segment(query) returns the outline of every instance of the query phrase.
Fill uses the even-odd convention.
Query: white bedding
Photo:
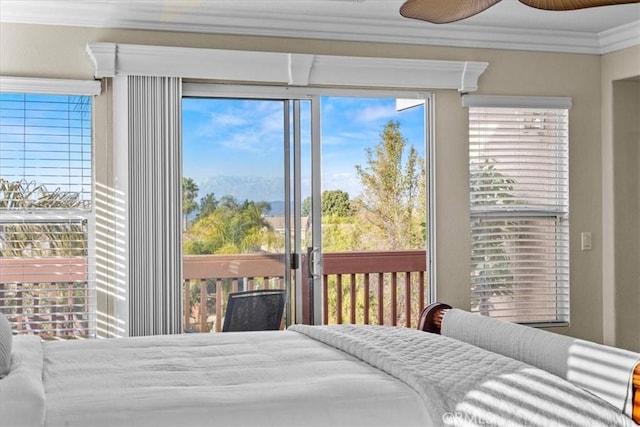
[[[516,360],[449,337],[426,333],[414,329],[345,325],[318,328],[300,325],[292,328],[359,357],[376,367],[411,385],[423,398],[434,418],[439,420],[438,425],[484,425],[507,426],[599,426],[606,427],[635,425],[632,420],[604,400],[553,374]]]
[[[13,338],[13,346],[11,360],[11,367],[8,375],[0,381],[0,427],[37,427],[43,424],[45,417],[45,394],[42,380],[43,358],[43,351],[39,337],[31,336],[22,336]]]
[[[605,400],[628,416],[632,417],[632,374],[636,365],[640,362],[640,354],[625,350],[578,339],[526,326],[503,321],[457,309],[447,311],[443,323],[442,334],[474,345],[527,363],[559,376]]]
[[[39,425],[43,415],[49,427],[134,426],[344,426],[521,425],[632,426],[633,422],[604,401],[556,376],[526,364],[454,339],[406,328],[343,325],[319,327],[295,326],[286,331],[178,335],[157,337],[42,343],[44,361],[29,356],[34,367],[42,372],[40,386],[47,398],[43,400],[36,387],[18,399],[12,398],[22,409],[3,416],[1,425]],[[0,397],[5,404],[5,389]],[[26,376],[34,380],[33,371]]]
[[[46,426],[88,427],[93,426],[233,426],[391,426],[395,425],[426,426],[435,424],[417,393],[405,384],[355,358],[295,332],[275,331],[214,334],[189,334],[174,336],[44,343],[45,355],[44,385],[46,392]]]

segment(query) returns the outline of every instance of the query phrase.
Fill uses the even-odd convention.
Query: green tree
[[[225,196],[217,204],[214,210],[208,215],[198,217],[184,234],[184,254],[219,254],[248,253],[257,252],[266,248],[275,247],[279,244],[279,240],[265,219],[265,214],[271,209],[269,203],[263,202],[256,202],[245,200],[242,204],[231,196]]]
[[[363,192],[357,203],[357,215],[364,229],[363,242],[367,242],[370,247],[365,249],[385,249],[389,250],[423,248],[426,240],[424,223],[426,215],[425,195],[426,191],[426,174],[423,160],[414,147],[407,147],[407,142],[401,133],[399,122],[389,121],[380,135],[380,142],[375,147],[367,149],[366,154],[367,159],[366,166],[356,165],[356,171],[362,184]]]
[[[352,208],[348,193],[341,190],[327,190],[322,193],[322,216],[333,215],[340,217],[347,217],[351,215],[353,211]]]
[[[336,214],[324,215],[322,221],[323,247],[326,252],[335,252],[354,251],[361,247],[361,229],[354,223],[353,218],[349,217],[340,216]]]
[[[347,217],[353,214],[353,208],[348,193],[342,190],[324,190],[322,194],[321,212],[322,216],[331,215],[336,215],[342,217]],[[307,197],[303,201],[301,209],[301,214],[308,217],[311,213],[311,197]]]
[[[192,178],[182,177],[182,200],[183,204],[182,208],[183,212],[183,224],[186,229],[188,215],[197,210],[198,206],[196,200],[199,189],[197,185]]]
[[[513,229],[511,221],[502,219],[476,218],[471,221],[471,247],[472,251],[471,262],[471,287],[472,293],[471,308],[476,309],[482,314],[488,316],[493,308],[492,298],[510,295],[512,293],[511,286],[514,280],[508,252],[511,242],[509,235]],[[472,211],[474,206],[496,206],[516,203],[510,193],[516,181],[504,175],[495,168],[496,160],[487,158],[482,162],[472,162],[470,174],[470,192],[474,195]]]
[[[304,216],[309,216],[311,213],[311,197],[308,197],[303,200],[301,208],[301,215]]]
[[[86,256],[86,232],[82,224],[49,224],[45,223],[33,224],[28,223],[3,224],[0,229],[0,256],[10,257],[36,256],[40,257],[53,256]],[[84,208],[89,208],[87,202],[80,200],[79,194],[71,192],[63,192],[59,188],[54,191],[48,191],[44,185],[39,185],[34,182],[20,181],[10,181],[0,178],[0,209],[5,210],[69,209]]]
[[[209,193],[203,197],[200,202],[200,207],[199,205],[197,219],[203,218],[209,215],[214,212],[218,205],[218,201],[215,198],[214,193]]]

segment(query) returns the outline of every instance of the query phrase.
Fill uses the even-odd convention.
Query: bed
[[[604,398],[567,379],[536,366],[482,347],[447,335],[459,321],[477,323],[479,316],[453,309],[445,310],[425,310],[419,329],[355,325],[317,326],[294,325],[285,331],[244,332],[213,334],[192,334],[114,339],[41,342],[37,336],[12,336],[9,370],[0,381],[0,426],[318,426],[547,425],[633,426],[627,388],[640,355],[611,348],[623,371],[630,370],[617,391]],[[443,335],[422,330],[443,331]]]

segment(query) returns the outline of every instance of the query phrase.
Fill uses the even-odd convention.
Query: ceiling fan
[[[500,0],[406,0],[400,9],[400,14],[405,17],[422,20],[437,24],[448,23],[461,20],[477,14],[500,2]],[[522,3],[533,8],[555,11],[559,11],[574,10],[601,6],[625,4],[632,3],[640,3],[640,0],[518,0]]]

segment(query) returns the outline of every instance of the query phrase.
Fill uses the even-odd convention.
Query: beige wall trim
[[[34,93],[60,95],[77,95],[96,96],[101,94],[101,82],[92,80],[49,79],[0,76],[0,92],[25,93]]]
[[[478,90],[478,79],[488,66],[488,62],[452,61],[339,56],[192,48],[104,43],[88,43],[87,52],[94,64],[96,78],[131,75],[165,76],[232,81],[274,83],[295,86],[329,85],[336,87],[357,87],[378,88],[385,87],[408,88],[453,89],[463,92],[472,92]]]

